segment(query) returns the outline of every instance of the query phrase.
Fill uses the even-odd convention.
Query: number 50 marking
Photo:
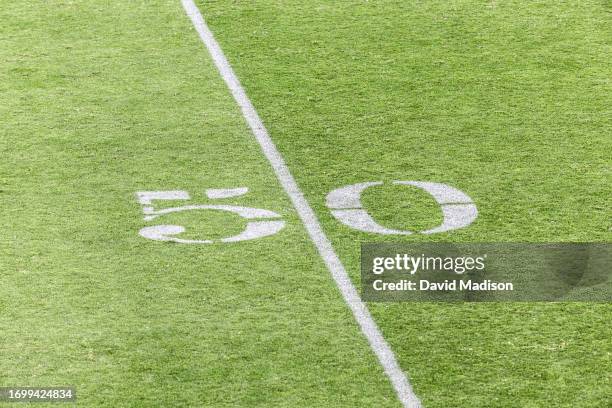
[[[155,225],[142,228],[138,233],[148,239],[189,244],[211,244],[216,242],[227,243],[256,239],[276,234],[285,227],[285,223],[276,212],[260,208],[213,204],[194,204],[155,210],[153,200],[189,200],[191,196],[185,191],[177,190],[175,191],[145,191],[136,193],[139,202],[142,206],[145,221],[151,221],[166,214],[177,212],[200,210],[227,211],[236,214],[248,221],[244,230],[236,235],[216,240],[206,239],[185,239],[177,236],[185,232],[185,227],[176,225]],[[335,189],[327,195],[326,204],[335,218],[348,227],[365,232],[388,235],[411,235],[414,231],[390,229],[378,224],[361,204],[361,196],[367,188],[384,184],[380,182],[363,182]],[[420,181],[393,181],[394,185],[406,185],[420,188],[428,192],[440,205],[445,219],[439,227],[420,232],[426,234],[444,232],[468,226],[478,217],[477,209],[471,198],[461,191],[446,184]],[[207,198],[215,200],[245,195],[249,190],[245,187],[232,189],[206,189]]]

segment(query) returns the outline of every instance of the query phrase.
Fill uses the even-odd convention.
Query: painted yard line
[[[392,350],[385,340],[365,305],[361,300],[344,267],[325,234],[314,212],[308,203],[261,120],[212,33],[206,24],[199,10],[192,0],[182,0],[182,4],[199,35],[209,52],[216,66],[231,92],[260,146],[273,168],[280,182],[293,204],[309,235],[330,272],[342,295],[390,380],[403,406],[407,408],[421,407],[420,401],[414,393],[406,375],[401,369]]]

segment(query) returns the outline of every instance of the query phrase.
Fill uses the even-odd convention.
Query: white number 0
[[[344,224],[354,229],[366,232],[388,235],[394,234],[401,235],[411,235],[413,231],[389,229],[377,223],[363,207],[361,201],[361,195],[367,188],[384,184],[381,182],[364,182],[338,188],[329,193],[326,200],[327,207],[331,210],[333,216]],[[478,214],[477,209],[471,198],[461,191],[453,187],[440,183],[417,181],[393,181],[394,185],[407,185],[420,188],[428,192],[440,205],[443,213],[444,219],[440,226],[420,232],[426,234],[438,233],[465,227],[469,225],[476,219]]]

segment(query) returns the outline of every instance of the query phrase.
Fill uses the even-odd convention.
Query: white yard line
[[[252,104],[216,40],[204,20],[199,10],[192,0],[182,0],[183,6],[209,52],[216,66],[240,108],[253,134],[259,143],[263,152],[273,168],[276,175],[293,204],[309,235],[330,272],[345,301],[350,308],[355,318],[390,380],[403,406],[407,408],[421,407],[420,401],[414,393],[406,375],[401,369],[392,350],[384,338],[365,305],[361,300],[344,267],[325,234],[314,212],[304,196]]]

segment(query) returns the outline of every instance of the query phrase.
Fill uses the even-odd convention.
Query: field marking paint
[[[211,199],[217,199],[230,198],[239,196],[244,195],[249,192],[247,187],[239,187],[241,188],[225,189],[207,189],[205,192],[206,196]]]
[[[354,229],[366,232],[388,235],[411,235],[413,231],[390,229],[382,226],[373,219],[361,203],[361,197],[364,191],[370,187],[383,185],[383,182],[364,182],[341,187],[334,190],[327,195],[326,204],[334,217],[344,224]],[[478,213],[477,208],[469,196],[457,189],[448,185],[440,183],[417,181],[394,181],[393,185],[407,185],[423,189],[435,199],[441,207],[443,214],[443,221],[441,225],[419,233],[426,234],[431,234],[448,231],[469,226],[477,217]]]
[[[478,210],[472,199],[465,193],[455,188],[445,184],[440,183],[417,181],[394,181],[393,184],[400,185],[409,185],[421,188],[431,194],[437,202],[441,205],[443,213],[443,223],[439,226],[421,233],[425,234],[431,234],[463,228],[470,225],[478,217]]]
[[[393,352],[378,328],[365,304],[361,300],[344,267],[323,230],[314,212],[305,198],[249,99],[219,45],[204,20],[199,10],[192,0],[181,0],[185,10],[237,103],[262,150],[272,167],[280,183],[288,195],[314,244],[330,272],[345,301],[351,310],[362,331],[392,384],[402,405],[407,408],[416,408],[421,407],[420,401],[414,393],[406,375],[401,369]]]
[[[244,230],[237,235],[220,239],[216,241],[207,239],[201,240],[184,239],[176,236],[185,232],[185,227],[174,225],[155,225],[142,228],[138,234],[145,238],[160,241],[170,241],[185,244],[212,244],[216,242],[230,243],[261,238],[275,234],[284,228],[285,224],[284,220],[278,220],[282,216],[272,211],[259,208],[225,205],[194,204],[177,207],[171,207],[155,210],[153,200],[190,200],[190,194],[185,191],[177,190],[173,191],[143,191],[135,193],[142,207],[145,221],[151,221],[161,216],[172,213],[199,210],[210,210],[231,212],[249,221]],[[239,188],[235,189],[209,189],[205,191],[209,198],[215,199],[240,196],[248,193],[248,188]]]

